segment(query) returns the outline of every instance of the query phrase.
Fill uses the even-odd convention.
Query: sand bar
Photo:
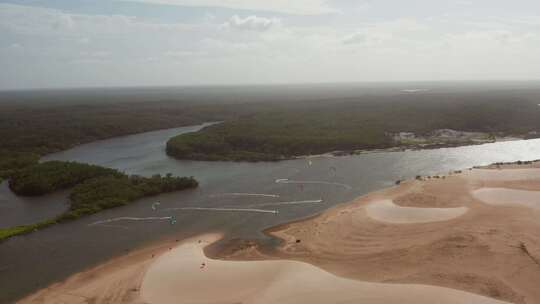
[[[535,165],[509,169],[476,169],[438,179],[416,180],[403,182],[399,186],[368,194],[349,203],[332,208],[315,217],[269,229],[268,233],[284,240],[279,250],[267,253],[273,257],[303,261],[318,266],[339,276],[369,282],[415,283],[448,287],[514,303],[540,303],[540,245],[538,213],[530,212],[530,208],[493,208],[477,197],[478,189],[508,187],[513,189],[502,196],[505,202],[524,202],[537,196],[534,192],[524,192],[520,190],[540,191],[540,170]],[[446,211],[436,216],[449,217],[443,221],[431,221],[437,208],[468,211],[452,219]],[[233,258],[241,260],[243,254],[234,254]]]
[[[195,240],[186,243],[163,255],[150,266],[143,280],[141,292],[142,300],[147,303],[174,304],[232,303],[255,304],[280,304],[307,303],[313,304],[342,303],[389,304],[461,304],[500,304],[505,302],[447,288],[422,285],[388,284],[362,282],[338,277],[309,264],[293,261],[225,261],[208,259],[203,252],[203,247],[209,242],[216,240],[216,236],[203,236],[201,244]]]

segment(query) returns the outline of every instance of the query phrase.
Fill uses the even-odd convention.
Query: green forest
[[[46,91],[27,97],[13,96],[9,93],[0,94],[0,177],[0,181],[7,179],[11,190],[18,195],[29,196],[37,196],[64,189],[71,189],[69,210],[56,218],[29,225],[0,229],[0,240],[16,235],[31,232],[41,228],[102,210],[127,204],[145,196],[197,187],[197,182],[193,177],[154,176],[150,178],[135,176],[128,176],[116,170],[87,164],[54,161],[38,163],[40,157],[46,154],[67,149],[80,144],[102,139],[160,129],[177,127],[234,118],[243,113],[253,112],[253,107],[246,106],[242,112],[225,104],[215,105],[205,101],[195,103],[184,100],[154,100],[146,96],[143,100],[126,101],[123,97],[100,95],[100,100],[94,100],[93,95],[71,96],[69,92],[63,92],[67,97],[48,97]]]
[[[413,132],[417,134],[427,134],[438,129],[449,129],[474,132],[484,132],[489,135],[530,137],[532,133],[540,131],[540,108],[537,100],[492,96],[466,96],[425,94],[376,98],[337,102],[298,103],[294,105],[276,105],[273,109],[208,127],[196,133],[180,135],[169,140],[167,144],[167,154],[180,159],[209,160],[256,161],[280,160],[302,155],[317,154],[334,151],[348,151],[387,148],[395,146],[391,134],[399,132]]]
[[[235,107],[225,103],[216,104],[205,101],[193,102],[182,100],[145,100],[129,102],[121,98],[101,97],[102,101],[86,97],[73,97],[67,100],[60,98],[35,97],[21,100],[22,97],[4,97],[0,93],[0,121],[0,181],[7,178],[16,170],[36,163],[40,156],[67,149],[82,144],[102,139],[155,130],[199,124],[205,122],[228,120],[254,112],[261,107],[254,105],[239,106]]]
[[[99,166],[74,162],[50,161],[34,164],[20,170],[15,171],[10,177],[9,182],[9,186],[12,191],[18,195],[29,196],[37,196],[72,187],[85,181],[94,178],[104,176],[111,176],[120,177],[124,175],[116,170]]]
[[[92,165],[69,162],[47,162],[24,169],[22,173],[17,173],[16,182],[18,194],[29,195],[43,194],[62,189],[72,188],[70,195],[70,207],[66,212],[52,219],[29,225],[0,229],[0,240],[6,239],[13,236],[31,232],[52,225],[75,219],[107,209],[125,205],[143,197],[155,195],[162,193],[197,188],[198,182],[192,177],[175,177],[170,174],[165,176],[155,175],[149,178],[134,175],[129,176],[116,170]]]

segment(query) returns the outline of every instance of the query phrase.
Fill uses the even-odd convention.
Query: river
[[[43,160],[65,160],[86,162],[116,168],[130,174],[146,175],[172,173],[176,175],[196,177],[200,183],[199,189],[167,194],[141,200],[128,206],[109,210],[68,223],[54,226],[31,234],[12,238],[0,244],[0,303],[8,303],[28,293],[118,255],[164,238],[174,237],[179,239],[206,232],[224,231],[228,238],[265,238],[260,230],[285,222],[315,214],[336,204],[345,202],[371,191],[391,186],[399,179],[411,178],[417,175],[431,175],[496,162],[540,159],[540,140],[514,141],[463,147],[416,151],[372,153],[354,156],[332,157],[319,157],[267,163],[246,163],[181,161],[170,158],[164,153],[167,139],[177,134],[196,131],[203,126],[193,126],[144,133],[105,140],[79,146],[69,150],[45,156]],[[26,223],[61,212],[66,205],[66,193],[39,199],[22,199],[12,195],[4,184],[0,189],[0,227],[17,223]],[[141,218],[174,216],[177,221],[174,225],[168,220],[149,220],[145,221],[125,220],[102,224],[93,223],[122,217]],[[8,217],[2,209],[13,209]],[[153,211],[152,204],[159,201],[159,205]],[[43,207],[50,204],[50,210]]]

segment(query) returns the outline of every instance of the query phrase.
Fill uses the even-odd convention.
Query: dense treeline
[[[0,174],[0,178],[14,167],[2,164],[8,156],[17,160],[19,153],[41,155],[99,139],[160,129],[195,124],[207,121],[227,121],[223,125],[205,130],[205,137],[185,135],[182,141],[168,147],[170,154],[181,158],[204,159],[258,160],[277,159],[294,155],[361,148],[385,147],[390,143],[384,132],[408,131],[422,134],[435,129],[448,128],[466,131],[499,132],[521,135],[538,128],[539,93],[537,89],[499,90],[495,87],[457,91],[440,85],[440,90],[454,93],[399,94],[397,90],[367,95],[368,90],[341,86],[306,87],[297,89],[285,87],[251,88],[153,89],[66,91],[55,92],[41,91],[22,93],[0,93],[0,153]]]
[[[9,179],[10,188],[19,195],[39,195],[62,189],[75,187],[72,191],[72,205],[69,211],[57,218],[30,225],[0,229],[0,239],[27,232],[93,212],[125,204],[144,196],[196,187],[197,183],[196,179],[170,176],[146,178],[140,177],[128,177],[116,170],[84,164],[60,162],[49,162],[38,164],[39,157],[45,154],[62,150],[84,143],[112,137],[160,129],[197,124],[204,122],[231,119],[254,111],[254,107],[249,105],[237,108],[230,107],[231,101],[216,104],[208,100],[202,100],[195,95],[188,94],[180,98],[176,94],[164,94],[145,91],[121,90],[121,93],[104,90],[73,91],[68,90],[56,92],[47,91],[23,92],[0,92],[0,182],[4,179]]]
[[[42,155],[48,153],[63,150],[79,144],[122,135],[139,133],[153,130],[198,124],[203,122],[223,120],[236,117],[238,109],[233,110],[223,105],[196,105],[183,103],[165,102],[145,102],[137,103],[104,104],[100,103],[71,105],[67,104],[42,105],[19,103],[0,103],[0,150],[16,152],[30,152]]]
[[[9,180],[9,186],[12,191],[18,195],[33,196],[41,195],[53,192],[58,190],[70,188],[87,180],[102,176],[111,176],[120,177],[124,175],[116,170],[99,166],[74,162],[50,161],[32,165],[17,171],[12,174]]]
[[[277,106],[271,110],[208,127],[196,133],[180,135],[171,139],[167,144],[167,154],[182,159],[211,160],[241,160],[254,161],[277,160],[299,155],[316,154],[338,150],[347,151],[362,149],[387,148],[396,145],[391,137],[391,133],[404,132],[412,132],[423,135],[438,129],[449,129],[480,132],[496,135],[532,136],[540,130],[540,109],[538,99],[523,99],[510,96],[502,97],[485,95],[427,94],[414,94],[379,98],[364,97],[358,100],[338,102],[322,102],[307,104],[298,103],[293,106]]]
[[[143,197],[155,195],[162,193],[183,190],[198,187],[198,182],[192,177],[175,177],[170,174],[165,176],[155,175],[149,178],[134,175],[128,176],[115,170],[91,165],[73,163],[51,162],[43,166],[36,175],[31,177],[31,179],[43,177],[43,180],[38,179],[39,182],[46,182],[48,175],[57,181],[57,189],[64,188],[69,184],[73,186],[70,196],[70,207],[66,212],[52,219],[29,225],[0,229],[0,240],[17,235],[31,232],[51,225],[78,218],[85,215],[96,213],[102,210],[125,205]],[[24,184],[29,175],[24,175],[20,181]]]
[[[98,100],[92,100],[93,94],[78,103],[77,98],[61,102],[44,98],[27,101],[14,98],[12,102],[0,98],[0,181],[8,176],[16,169],[36,162],[38,157],[46,154],[67,149],[80,144],[113,137],[149,131],[197,124],[205,122],[227,120],[255,111],[255,105],[232,107],[228,104],[213,104],[206,101],[191,102],[183,100],[175,101],[146,100],[134,102],[129,102],[119,97],[102,102]]]
[[[0,182],[13,174],[18,170],[29,166],[37,163],[39,158],[38,154],[32,153],[13,153],[6,151],[0,151]]]
[[[95,178],[78,185],[74,188],[70,196],[71,204],[70,210],[59,218],[61,219],[74,219],[83,215],[95,213],[102,210],[125,205],[138,199],[146,196],[150,196],[168,192],[178,191],[198,187],[198,182],[192,177],[174,177],[169,174],[166,176],[155,175],[149,178],[138,176],[118,176],[112,175]]]

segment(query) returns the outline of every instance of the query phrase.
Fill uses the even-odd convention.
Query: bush
[[[74,187],[70,195],[70,200],[71,204],[69,210],[53,219],[30,225],[26,225],[0,229],[0,240],[6,239],[13,236],[28,233],[54,224],[77,219],[83,216],[96,213],[102,210],[126,205],[140,198],[167,192],[178,191],[198,187],[198,182],[192,177],[175,177],[170,174],[165,176],[155,175],[150,178],[135,176],[128,176],[118,172],[114,174],[96,177],[88,179]]]
[[[122,176],[123,174],[116,170],[93,165],[73,162],[51,161],[42,163],[36,164],[17,171],[11,175],[9,182],[9,186],[12,191],[18,195],[35,196],[50,193],[58,190],[70,188],[89,179],[102,176]]]

